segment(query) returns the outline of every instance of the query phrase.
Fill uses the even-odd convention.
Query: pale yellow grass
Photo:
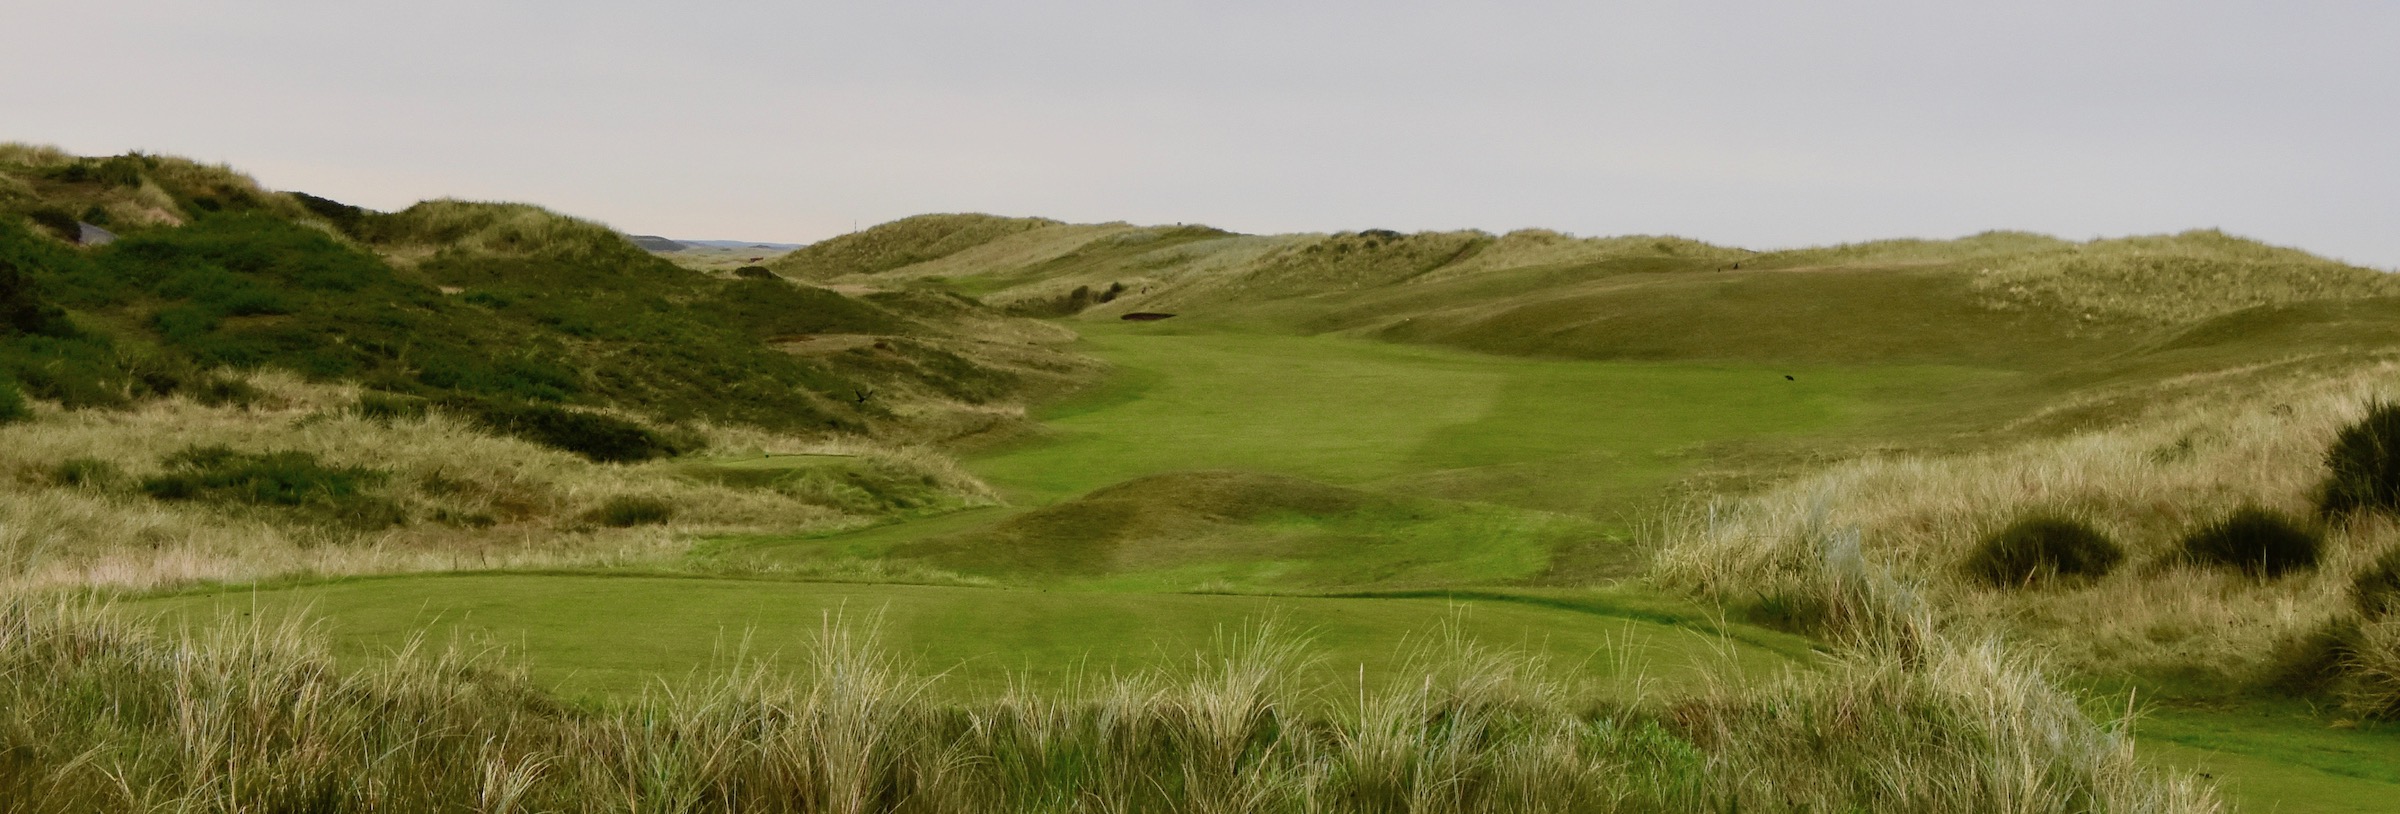
[[[1664,256],[1710,258],[1729,263],[1748,256],[1749,252],[1721,247],[1677,237],[1643,235],[1599,238],[1584,238],[1544,229],[1528,229],[1508,232],[1468,258],[1412,279],[1410,283],[1429,283],[1507,270],[1588,264],[1625,256]]]
[[[2400,295],[2400,277],[2321,258],[2298,250],[2247,242],[2212,230],[2173,235],[2100,240],[2016,256],[1980,271],[1975,286],[1988,303],[2000,308],[2052,308],[2074,313],[2091,322],[2176,323],[2194,321],[2257,306],[2318,300]]]
[[[682,475],[683,461],[607,466],[515,439],[494,436],[436,412],[418,420],[376,421],[352,413],[353,387],[304,383],[286,374],[260,373],[248,378],[268,396],[253,408],[207,407],[180,399],[160,400],[126,411],[63,411],[43,406],[36,419],[0,429],[0,579],[23,584],[146,587],[198,581],[254,580],[293,574],[342,574],[470,568],[658,563],[676,556],[693,534],[826,528],[863,523],[866,519],[774,490],[734,487]],[[162,458],[185,448],[212,443],[248,452],[297,450],[315,454],[328,465],[367,467],[391,473],[386,489],[415,521],[388,531],[359,534],[296,523],[263,512],[151,500],[126,484],[112,489],[59,486],[51,473],[72,458],[107,461],[133,481],[162,472]],[[804,439],[742,428],[708,427],[712,455],[739,456],[762,451],[848,455],[927,478],[962,501],[989,502],[992,491],[938,451],[840,438]],[[665,527],[597,529],[584,515],[614,498],[627,496],[663,499],[677,510]]]
[[[1866,561],[1908,583],[1951,623],[2033,640],[2079,669],[2198,667],[2231,679],[2261,669],[2277,644],[2315,627],[2342,608],[2350,575],[2400,538],[2388,522],[2364,521],[2335,528],[2322,570],[2267,583],[2168,563],[2181,534],[2247,502],[2305,515],[2323,472],[2322,455],[2339,430],[2400,384],[2400,364],[2382,360],[2334,374],[2235,375],[2120,426],[1983,453],[1948,457],[1877,457],[1845,463],[1749,497],[1715,503],[1671,525],[1654,569],[1656,580],[1740,604],[1821,592],[1828,540],[1854,529]],[[1993,590],[1967,578],[1960,567],[1970,548],[1989,532],[2031,510],[2059,510],[2089,518],[2125,543],[2128,565],[2095,582],[2034,590]]]
[[[878,273],[878,277],[914,278],[963,276],[1024,268],[1057,259],[1097,240],[1141,229],[1123,222],[1102,224],[1057,224],[1009,234],[950,255]]]

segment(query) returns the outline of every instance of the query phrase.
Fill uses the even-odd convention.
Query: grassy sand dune
[[[1670,237],[1367,231],[1277,236],[982,215],[925,215],[831,239],[775,260],[776,276],[699,273],[655,258],[606,227],[529,205],[434,201],[389,214],[262,188],[231,170],[143,155],[95,159],[0,147],[0,259],[8,262],[0,425],[0,799],[27,810],[157,810],[1464,811],[2220,811],[2204,779],[2144,763],[2135,736],[2159,735],[2171,763],[2234,776],[2238,794],[2308,806],[2308,777],[2374,795],[2400,628],[2352,584],[2396,544],[2389,520],[2338,523],[2317,568],[2272,577],[2193,564],[2184,535],[2242,505],[2306,515],[2330,438],[2389,391],[2400,329],[2388,276],[2212,232],[2080,242],[2014,232],[1758,253]],[[1965,566],[1987,534],[2037,511],[2080,517],[2123,545],[2123,568],[2093,579],[1996,585]],[[2326,690],[2270,680],[2300,646],[2337,679]],[[123,229],[115,246],[71,247],[61,226],[98,217]],[[505,647],[507,658],[427,649],[443,640]],[[76,590],[118,597],[109,614],[63,598]],[[1241,635],[1270,618],[1286,635]]]

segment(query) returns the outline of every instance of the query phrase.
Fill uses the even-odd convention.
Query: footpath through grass
[[[1019,680],[1034,689],[1055,688],[1075,678],[1188,667],[1225,637],[1242,635],[1266,622],[1307,639],[1313,663],[1303,681],[1329,691],[1407,679],[1405,656],[1449,627],[1482,646],[1520,649],[1550,658],[1557,678],[1614,696],[1694,682],[1706,672],[1765,672],[1806,662],[1807,644],[1798,638],[1742,626],[1721,628],[1695,609],[1641,595],[1588,592],[1488,596],[1460,601],[1442,597],[1285,597],[1025,591],[1004,589],[587,575],[485,574],[364,579],[258,591],[232,591],[161,597],[132,605],[170,625],[255,614],[269,618],[300,611],[323,620],[341,652],[362,659],[390,653],[418,637],[437,647],[456,637],[507,647],[528,658],[536,680],[571,695],[622,694],[729,665],[736,654],[789,661],[832,619],[859,628],[879,623],[887,643],[928,673],[943,673],[939,692],[958,697],[988,696]]]

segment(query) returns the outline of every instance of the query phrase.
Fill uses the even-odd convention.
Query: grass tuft
[[[2056,577],[2097,577],[2107,575],[2124,557],[2122,548],[2104,532],[2080,518],[2059,514],[2040,513],[2021,518],[1986,538],[1966,559],[1968,573],[1996,587],[2014,587],[2046,581]]]
[[[2195,530],[2181,541],[2180,549],[2183,560],[2196,564],[2237,568],[2253,577],[2274,578],[2295,571],[2316,569],[2323,555],[2326,541],[2321,530],[2280,512],[2257,506],[2244,506],[2225,517]]]
[[[2350,681],[2341,689],[2345,709],[2368,719],[2384,721],[2400,720],[2400,615],[2377,620],[2361,626],[2347,661]]]
[[[2400,546],[2388,550],[2355,578],[2351,587],[2351,595],[2355,608],[2363,618],[2380,619],[2389,616],[2400,616]]]
[[[52,483],[59,487],[102,490],[110,489],[125,480],[125,473],[113,462],[103,459],[87,457],[68,458],[51,467],[49,475]]]
[[[2319,510],[2328,516],[2352,514],[2361,511],[2400,512],[2400,404],[2378,401],[2370,404],[2365,416],[2342,430],[2325,456],[2325,465],[2329,472],[2320,494]]]

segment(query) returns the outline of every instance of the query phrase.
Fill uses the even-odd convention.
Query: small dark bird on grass
[[[1793,376],[1787,374],[1783,377],[1788,381],[1797,381]]]

